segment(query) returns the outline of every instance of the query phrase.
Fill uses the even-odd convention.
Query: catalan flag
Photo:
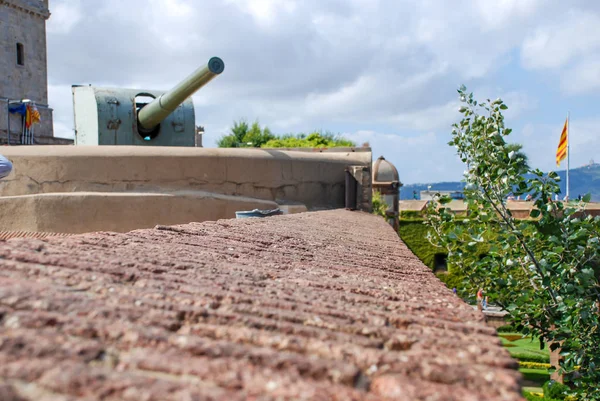
[[[560,162],[566,158],[567,157],[568,137],[568,117],[565,122],[564,127],[562,131],[559,143],[556,154],[556,160],[557,166],[560,166]]]
[[[39,111],[34,102],[34,104],[31,105],[31,120],[33,124],[39,124],[41,120],[41,117]]]

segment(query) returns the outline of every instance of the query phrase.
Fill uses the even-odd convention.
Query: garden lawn
[[[521,361],[525,361],[549,363],[549,350],[547,344],[541,351],[539,340],[536,338],[532,340],[531,337],[523,338],[520,333],[498,333],[501,339],[503,344],[507,349],[511,355],[513,357]]]

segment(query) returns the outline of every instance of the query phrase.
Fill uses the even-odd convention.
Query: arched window
[[[447,262],[447,254],[441,253],[439,253],[434,255],[434,271],[435,273],[446,272],[448,271]]]
[[[16,44],[17,60],[17,64],[20,65],[24,65],[24,47],[22,43],[18,43]]]

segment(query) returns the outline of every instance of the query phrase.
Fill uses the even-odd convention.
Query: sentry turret
[[[194,107],[190,96],[224,71],[224,63],[219,57],[213,57],[204,65],[167,92],[148,90],[116,88],[105,88],[75,85],[72,87],[74,107],[75,133],[75,145],[128,145],[173,146],[196,146],[196,131]]]

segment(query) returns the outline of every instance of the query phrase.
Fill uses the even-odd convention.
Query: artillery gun
[[[131,145],[154,146],[196,146],[196,131],[194,107],[190,96],[224,71],[224,63],[219,57],[213,57],[202,67],[191,74],[168,92],[149,90],[114,88],[106,88],[76,85],[72,85],[76,145]]]

